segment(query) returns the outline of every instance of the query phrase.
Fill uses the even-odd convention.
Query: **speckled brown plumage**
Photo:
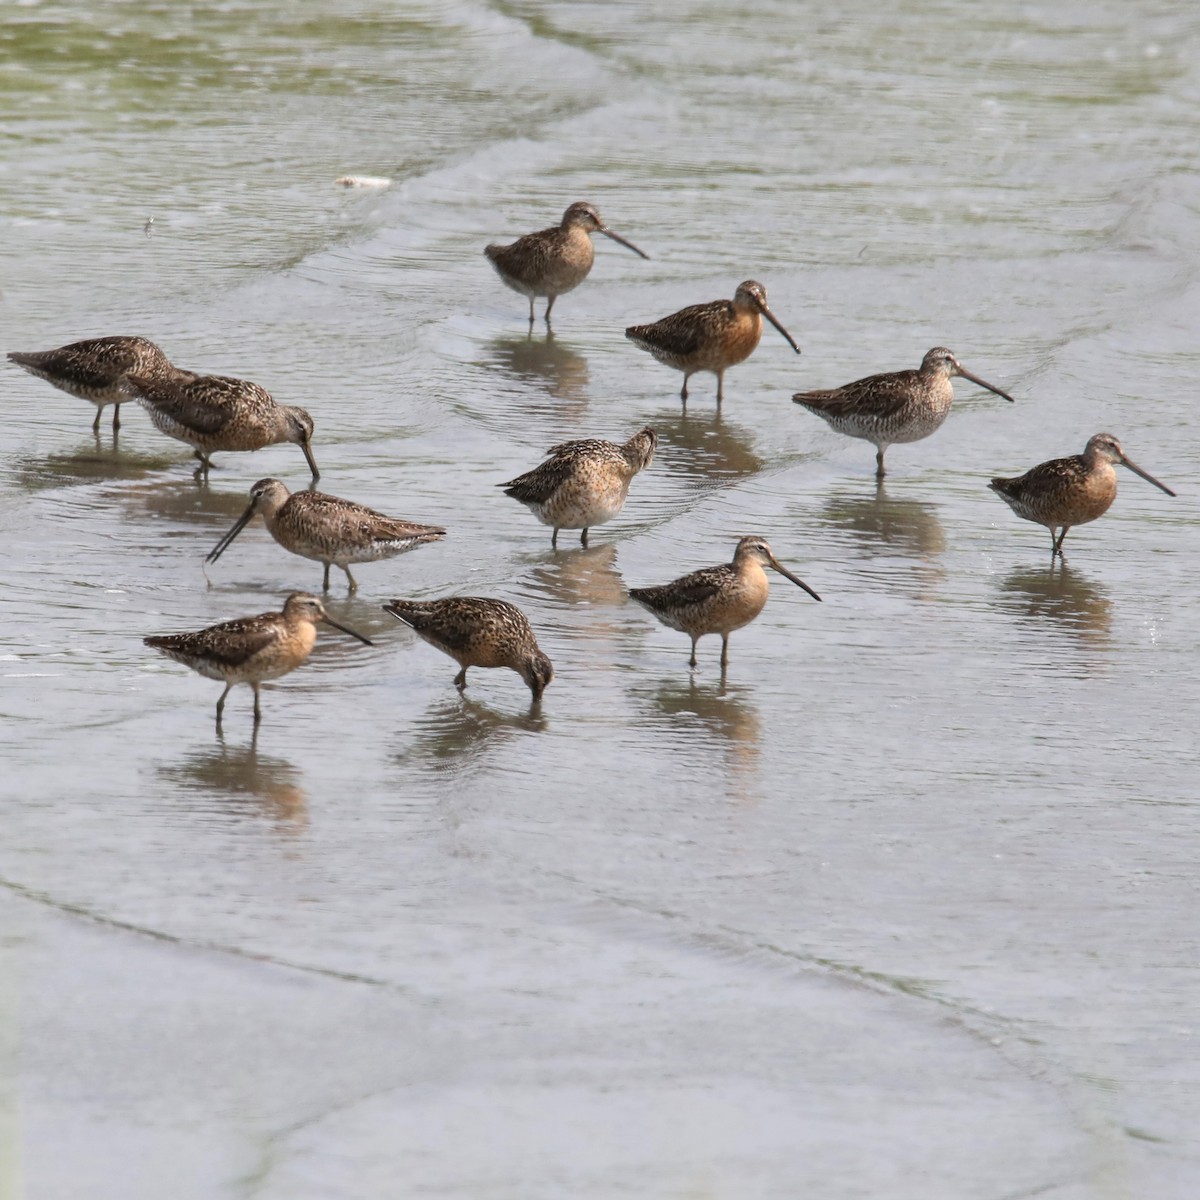
[[[718,377],[717,405],[723,401],[723,377],[725,369],[746,359],[760,343],[764,315],[799,355],[800,349],[792,337],[770,310],[764,285],[748,279],[738,286],[733,300],[719,300],[687,307],[652,324],[627,327],[624,336],[651,353],[658,361],[685,373],[680,396],[685,405],[688,397],[687,382],[691,375],[701,371],[710,371]]]
[[[1108,433],[1100,433],[1090,438],[1082,454],[1047,461],[1014,478],[994,477],[988,486],[1005,500],[1019,517],[1044,526],[1051,532],[1053,557],[1062,555],[1062,543],[1069,528],[1095,520],[1107,511],[1117,494],[1117,479],[1114,464],[1121,464],[1171,496],[1176,495],[1172,490],[1128,459],[1116,437]]]
[[[103,407],[114,405],[113,426],[115,432],[120,427],[119,406],[135,398],[127,383],[128,375],[135,374],[150,377],[172,373],[175,369],[158,346],[145,338],[134,336],[111,336],[80,341],[43,352],[10,352],[7,356],[9,360],[68,394],[90,401],[97,409],[92,431],[98,433]]]
[[[455,660],[462,668],[453,682],[461,689],[466,688],[466,672],[469,667],[512,669],[525,680],[536,703],[554,676],[550,659],[541,651],[529,622],[520,610],[506,601],[474,597],[452,597],[428,602],[397,599],[383,606],[386,611],[410,627],[423,639]]]
[[[200,463],[199,473],[208,474],[211,454],[218,451],[252,451],[285,441],[300,445],[315,481],[320,476],[311,448],[313,421],[303,408],[279,405],[261,385],[238,378],[176,371],[171,374],[154,376],[131,373],[127,378],[137,400],[147,410],[155,426],[169,436],[191,445]]]
[[[574,289],[588,276],[594,261],[594,249],[590,234],[600,232],[644,258],[650,257],[624,238],[605,226],[594,206],[585,202],[575,202],[567,208],[559,225],[520,237],[509,245],[489,244],[483,252],[506,285],[513,290],[528,297],[530,305],[529,324],[534,324],[534,299],[539,296],[549,298],[544,319],[549,327],[551,310],[557,297]]]
[[[837,432],[872,442],[877,448],[877,478],[884,478],[884,453],[889,445],[916,441],[927,437],[939,428],[950,411],[954,398],[952,377],[960,376],[1012,402],[1011,396],[964,369],[951,352],[943,347],[934,347],[925,354],[920,368],[873,375],[834,389],[795,393],[793,401],[821,417]]]
[[[550,457],[534,469],[500,486],[506,489],[505,494],[525,504],[542,523],[553,527],[552,546],[556,546],[559,529],[582,529],[581,544],[588,545],[588,528],[604,523],[619,514],[625,503],[632,477],[652,464],[658,437],[652,428],[644,428],[623,444],[599,439],[575,440],[556,445],[549,450]]]
[[[440,527],[416,524],[387,516],[362,505],[320,492],[306,491],[291,493],[279,479],[265,478],[252,485],[248,508],[207,557],[206,562],[215,562],[256,514],[261,513],[267,529],[276,542],[291,553],[324,563],[324,589],[328,591],[330,565],[339,566],[346,574],[351,594],[358,589],[348,565],[393,557],[418,546],[444,538],[446,531]]]
[[[194,632],[146,637],[144,643],[192,669],[203,676],[227,684],[216,705],[217,724],[221,723],[225,699],[232,687],[239,683],[249,683],[254,693],[254,724],[261,720],[259,685],[264,681],[279,678],[295,669],[307,659],[315,643],[317,622],[324,622],[368,645],[370,640],[328,617],[320,598],[298,591],[287,598],[283,610],[225,622]]]
[[[670,628],[686,633],[691,639],[690,666],[696,667],[696,646],[698,639],[706,634],[719,633],[722,639],[721,667],[724,671],[728,661],[728,639],[731,632],[753,621],[764,608],[770,587],[763,566],[770,566],[819,601],[822,597],[779,563],[765,539],[752,535],[740,539],[731,563],[700,569],[664,585],[629,589],[630,596],[645,607],[661,622]]]

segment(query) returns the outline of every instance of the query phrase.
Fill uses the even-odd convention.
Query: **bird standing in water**
[[[587,202],[575,202],[567,208],[559,225],[520,237],[509,245],[489,244],[483,252],[506,285],[513,290],[530,298],[529,326],[534,325],[534,297],[548,297],[545,324],[550,327],[550,312],[557,297],[574,289],[586,278],[593,265],[594,249],[590,234],[600,232],[645,259],[650,258],[643,251],[605,225],[595,207]]]
[[[130,375],[153,377],[172,373],[175,369],[158,346],[145,338],[134,336],[110,336],[80,341],[44,352],[10,352],[7,356],[9,360],[68,394],[90,401],[98,408],[92,428],[98,434],[104,406],[114,405],[112,428],[115,433],[120,427],[120,404],[134,400],[134,393],[126,382]]]
[[[720,633],[722,641],[721,665],[723,674],[728,662],[728,641],[730,633],[752,622],[763,611],[769,592],[769,582],[763,568],[768,565],[819,601],[822,597],[778,562],[765,538],[752,535],[744,537],[738,542],[732,562],[698,570],[664,585],[629,589],[630,596],[646,608],[664,625],[687,634],[691,640],[690,666],[696,667],[696,645],[699,638],[710,633]]]
[[[129,374],[127,378],[136,398],[148,412],[154,425],[165,434],[192,446],[200,464],[196,474],[206,476],[211,466],[210,455],[217,451],[252,451],[285,441],[300,445],[315,482],[320,476],[311,448],[313,421],[303,408],[278,404],[264,388],[248,380],[176,370],[168,375]]]
[[[500,486],[506,489],[506,494],[526,505],[542,523],[553,527],[552,547],[556,547],[559,529],[582,529],[581,545],[588,546],[588,528],[613,519],[624,507],[632,477],[652,464],[658,437],[653,429],[645,428],[623,444],[597,439],[571,441],[552,447],[548,453],[551,457],[534,469]]]
[[[746,359],[758,346],[762,333],[762,318],[766,317],[798,355],[801,349],[768,307],[766,288],[756,280],[746,280],[738,286],[733,300],[719,300],[687,307],[654,323],[627,327],[624,335],[666,365],[683,372],[684,376],[680,397],[685,406],[688,398],[687,380],[698,371],[709,371],[717,375],[717,407],[721,405],[723,397],[723,376],[726,369]]]
[[[1046,461],[1018,477],[992,479],[988,486],[1005,500],[1020,518],[1045,526],[1050,531],[1052,540],[1052,563],[1055,556],[1062,557],[1062,545],[1069,528],[1096,520],[1109,509],[1117,494],[1117,480],[1114,464],[1121,464],[1172,497],[1175,492],[1128,459],[1116,437],[1109,433],[1099,433],[1090,438],[1082,454]]]
[[[412,523],[386,516],[362,505],[320,492],[306,491],[291,493],[279,479],[269,478],[259,480],[250,490],[251,501],[243,514],[204,561],[215,562],[257,513],[261,513],[268,532],[286,551],[324,563],[324,590],[328,592],[330,567],[335,564],[346,574],[351,594],[358,590],[349,565],[393,557],[417,546],[442,539],[446,532],[443,528]]]
[[[511,669],[520,675],[530,689],[534,703],[539,701],[545,688],[553,680],[553,668],[550,660],[540,649],[530,623],[520,610],[506,601],[475,597],[452,597],[428,602],[395,599],[383,606],[386,611],[411,628],[424,640],[455,660],[461,669],[453,681],[461,691],[467,687],[466,673],[469,667]]]
[[[261,721],[259,689],[262,682],[279,678],[295,669],[307,659],[315,643],[317,622],[324,622],[368,645],[373,645],[368,639],[329,617],[320,599],[312,594],[299,592],[289,595],[281,612],[269,612],[221,623],[195,632],[146,637],[144,643],[192,669],[203,676],[227,684],[216,705],[216,722],[220,729],[226,696],[237,683],[248,683],[254,690],[254,725]]]
[[[920,368],[873,375],[834,389],[795,393],[793,401],[821,417],[837,432],[872,442],[876,446],[877,480],[885,477],[884,454],[889,445],[921,440],[936,431],[946,419],[954,399],[952,377],[962,377],[1012,402],[1011,396],[963,368],[950,350],[936,346],[925,354]]]

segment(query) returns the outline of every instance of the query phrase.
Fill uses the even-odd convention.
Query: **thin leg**
[[[114,434],[120,427],[120,419],[119,414],[120,408],[120,404],[118,403],[114,405],[114,413],[112,427]]]
[[[529,323],[530,329],[531,331],[535,321],[535,313],[534,296],[530,294],[529,301],[530,306],[529,317]]]
[[[689,661],[689,665],[694,669],[697,665],[696,650],[697,642],[697,638],[692,636],[691,643],[691,655]]]
[[[559,527],[555,526],[553,530],[552,537],[552,549],[556,549],[557,543],[557,538],[559,530]]]
[[[199,460],[200,465],[197,469],[196,475],[207,477],[212,464],[207,454],[199,449],[194,449],[194,456]]]
[[[218,728],[220,727],[226,698],[233,685],[227,684],[216,705],[216,721]]]
[[[251,683],[254,695],[254,725],[257,727],[261,720],[260,695],[260,683],[253,681]]]
[[[94,433],[98,434],[102,414],[103,410],[102,406],[97,406],[96,415],[92,428]]]
[[[728,647],[729,635],[726,633],[722,635],[722,646],[721,661],[720,663],[723,673],[728,664]]]
[[[721,406],[723,398],[723,371],[716,371],[718,383],[716,400],[718,408]]]
[[[357,592],[357,584],[350,571],[348,566],[342,567],[348,579],[350,593],[353,594]]]
[[[586,527],[582,530],[581,537],[581,544],[584,548],[588,546],[588,530]]]
[[[882,480],[886,473],[884,465],[884,455],[886,447],[881,446],[877,448],[876,462],[877,466],[876,475],[877,480]]]
[[[685,406],[688,398],[688,393],[687,382],[690,377],[690,373],[685,372],[682,386],[680,394],[680,397]]]
[[[550,318],[550,314],[554,303],[557,297],[555,296],[550,296],[548,302],[545,314],[545,323],[549,329],[551,323]]]
[[[329,588],[330,570],[331,565],[328,561],[323,564],[324,569],[323,580],[323,591],[328,592]]]
[[[455,685],[460,691],[465,689],[467,685],[466,676],[467,667],[466,669],[465,665],[455,677],[454,681]]]
[[[1062,545],[1070,526],[1064,526],[1061,531],[1053,548],[1052,553],[1052,560],[1056,553],[1061,559],[1063,556]]]

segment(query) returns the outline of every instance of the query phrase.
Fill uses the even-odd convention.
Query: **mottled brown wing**
[[[630,595],[652,609],[685,607],[701,603],[720,591],[728,567],[719,566],[699,570],[665,585],[646,588],[630,589]]]
[[[872,376],[850,383],[841,388],[798,393],[793,398],[796,403],[836,417],[851,417],[865,413],[883,420],[898,412],[912,402],[915,372],[898,372]]]
[[[237,667],[278,640],[281,630],[276,614],[264,614],[260,616],[237,619],[196,632],[144,638],[145,645],[186,658],[204,658],[229,667]]]
[[[136,367],[142,355],[156,349],[153,344],[134,337],[107,337],[82,341],[43,352],[10,352],[7,356],[12,362],[37,372],[45,371],[58,380],[83,389],[99,390],[112,386],[124,372]]]
[[[558,232],[555,227],[523,236],[509,245],[492,244],[485,248],[485,256],[504,273],[524,286],[534,287],[542,280],[551,251],[554,235]]]
[[[237,401],[244,402],[247,398],[271,404],[270,395],[257,385],[239,379],[216,376],[196,376],[188,374],[176,377],[160,378],[143,375],[130,375],[129,380],[147,404],[167,419],[199,434],[214,435],[220,432],[235,414]]]
[[[723,300],[690,306],[650,325],[628,327],[625,336],[633,341],[652,345],[670,354],[683,357],[692,354],[706,345],[713,324],[735,320],[736,313],[732,302]]]

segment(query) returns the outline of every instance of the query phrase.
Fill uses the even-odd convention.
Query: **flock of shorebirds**
[[[160,431],[191,446],[204,478],[217,451],[251,451],[284,441],[300,445],[315,484],[320,475],[312,449],[314,423],[305,409],[277,404],[263,387],[243,379],[194,373],[174,366],[158,346],[141,337],[117,336],[80,341],[44,352],[7,354],[12,363],[97,407],[93,430],[98,433],[104,407],[113,406],[113,430],[119,429],[121,403],[137,401]],[[387,558],[444,537],[445,529],[395,519],[358,504],[313,490],[291,493],[281,481],[267,477],[253,485],[246,510],[205,560],[215,562],[256,514],[284,550],[323,563],[325,591],[333,565],[345,572],[351,593],[357,589],[350,565]],[[825,420],[834,430],[876,446],[876,478],[882,481],[887,447],[928,437],[944,422],[954,399],[952,379],[960,376],[1010,401],[1007,393],[966,370],[948,349],[929,349],[919,368],[873,375],[838,388],[797,393],[792,400]],[[306,660],[315,644],[317,623],[324,622],[369,645],[368,639],[332,619],[317,596],[300,591],[289,596],[282,609],[185,633],[144,638],[146,644],[225,686],[215,709],[219,728],[229,689],[241,682],[253,688],[255,724],[261,719],[259,684],[286,675]],[[612,519],[623,509],[633,477],[652,463],[657,446],[655,430],[646,427],[622,444],[594,438],[555,445],[540,466],[500,486],[553,529],[552,547],[561,529],[578,530],[586,547],[589,529]],[[383,608],[459,664],[455,685],[464,689],[468,667],[507,667],[522,676],[537,704],[554,671],[523,612],[507,602],[491,598],[451,597],[434,601],[392,600]],[[722,672],[727,667],[729,634],[755,619],[767,603],[769,566],[815,598],[821,597],[780,563],[763,537],[741,538],[731,562],[699,570],[661,586],[629,589],[629,594],[666,626],[689,635],[693,668],[698,638],[720,634]],[[764,285],[750,279],[737,287],[734,298],[690,306],[651,324],[630,326],[626,337],[684,376],[680,397],[686,407],[689,378],[700,371],[717,375],[717,407],[722,403],[724,372],[756,350],[766,317],[798,355],[801,349],[768,306]],[[1176,493],[1129,460],[1113,434],[1091,436],[1083,453],[1043,463],[1015,478],[994,478],[989,485],[1021,517],[1050,530],[1053,563],[1070,528],[1095,520],[1110,508],[1118,489],[1114,464],[1122,464],[1169,495]],[[557,298],[579,286],[594,265],[593,233],[601,233],[646,259],[643,251],[605,225],[593,205],[577,201],[566,209],[560,224],[483,251],[505,284],[529,299],[529,325],[535,324],[534,299],[546,298],[545,323]]]

